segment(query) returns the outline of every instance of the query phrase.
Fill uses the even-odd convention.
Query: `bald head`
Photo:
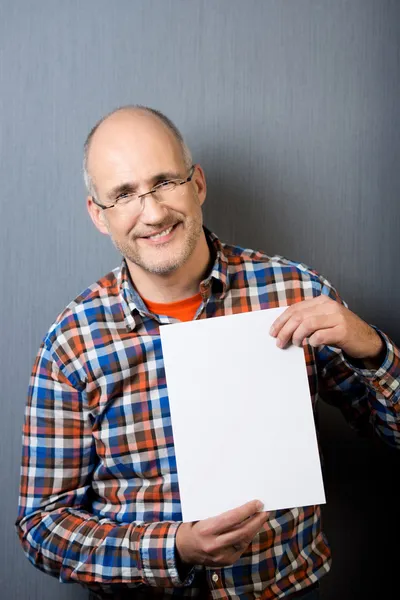
[[[186,169],[190,168],[192,161],[192,156],[179,130],[169,118],[159,111],[146,106],[136,105],[131,105],[116,109],[98,121],[89,133],[84,145],[83,176],[89,195],[96,197],[96,176],[93,172],[96,168],[96,161],[107,148],[112,153],[117,146],[121,150],[125,144],[134,143],[136,138],[139,145],[143,137],[156,136],[163,138],[166,145],[166,151],[180,152],[183,164]]]
[[[101,233],[109,235],[116,247],[126,259],[132,277],[147,279],[154,276],[169,277],[180,269],[198,269],[198,264],[208,263],[209,250],[202,226],[203,221],[202,206],[206,197],[206,183],[201,165],[192,165],[190,154],[183,142],[181,134],[169,120],[156,111],[141,107],[125,107],[115,111],[98,123],[89,135],[85,145],[85,166],[88,189],[87,207],[94,224]]]

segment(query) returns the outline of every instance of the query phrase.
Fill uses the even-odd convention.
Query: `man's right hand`
[[[241,556],[256,535],[262,528],[268,517],[268,512],[260,512],[263,506],[261,502],[254,500],[239,507],[211,518],[195,522],[183,523],[179,526],[176,536],[176,548],[183,563],[194,565],[203,565],[215,567],[221,567],[231,565]]]

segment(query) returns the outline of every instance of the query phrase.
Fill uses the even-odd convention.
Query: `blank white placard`
[[[252,499],[260,499],[264,504],[264,511],[326,503],[303,349],[292,346],[283,350],[276,347],[276,340],[268,334],[271,324],[285,308],[278,308],[167,325],[160,327],[176,455],[183,519],[189,521],[203,519],[236,507]]]

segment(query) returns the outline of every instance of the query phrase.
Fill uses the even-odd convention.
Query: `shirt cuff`
[[[147,524],[143,531],[140,542],[140,557],[142,564],[143,579],[146,585],[163,588],[180,587],[190,586],[193,581],[195,574],[195,567],[191,569],[184,580],[181,580],[178,572],[175,547],[176,535],[180,522],[158,522]]]
[[[394,406],[396,412],[400,412],[400,351],[386,334],[374,327],[384,342],[386,347],[386,354],[382,363],[377,370],[362,368],[359,361],[352,362],[352,358],[346,355],[344,358],[347,365],[361,377],[369,387],[373,389],[375,393],[379,393]]]

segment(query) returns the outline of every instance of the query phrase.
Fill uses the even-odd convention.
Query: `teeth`
[[[172,231],[173,227],[174,226],[172,226],[167,229],[159,233],[152,236],[149,236],[149,239],[157,239],[161,237],[163,237],[167,235]]]

